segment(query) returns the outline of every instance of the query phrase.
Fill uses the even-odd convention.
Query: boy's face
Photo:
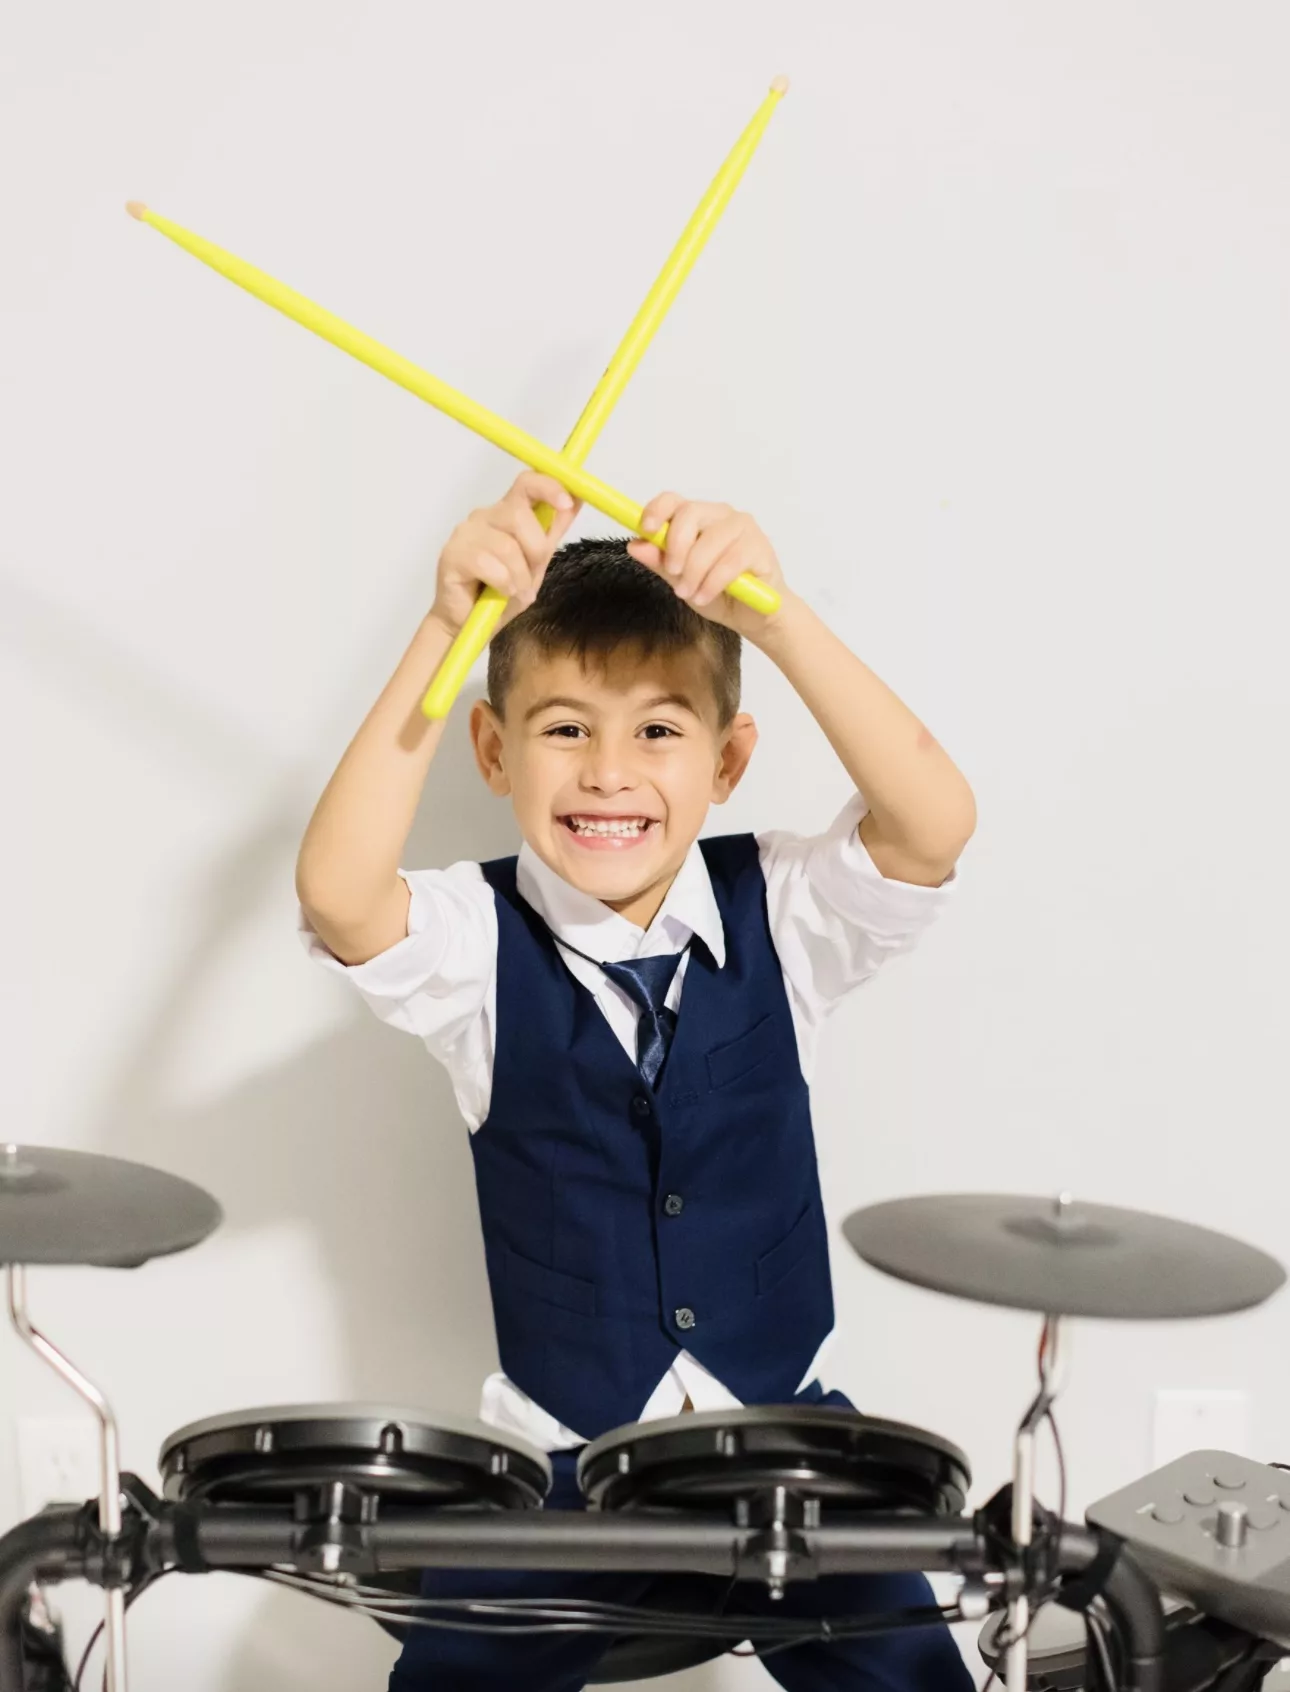
[[[724,802],[742,775],[757,739],[754,721],[743,712],[721,728],[709,664],[701,650],[642,659],[629,650],[615,652],[604,670],[586,670],[574,655],[525,655],[499,718],[485,702],[476,705],[470,722],[478,763],[493,793],[510,796],[524,840],[559,877],[644,927],[650,923],[703,824],[710,804]]]

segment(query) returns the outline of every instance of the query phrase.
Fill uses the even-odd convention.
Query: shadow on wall
[[[494,1354],[468,1142],[447,1078],[418,1040],[384,1027],[358,1000],[342,1028],[196,1110],[177,1110],[158,1096],[157,1079],[222,948],[287,885],[304,818],[276,818],[226,859],[209,894],[204,925],[102,1110],[101,1145],[108,1152],[173,1169],[214,1192],[226,1211],[225,1231],[263,1229],[285,1220],[303,1222],[315,1235],[331,1281],[347,1380],[357,1396],[433,1404],[470,1404]],[[445,864],[459,857],[514,849],[510,811],[492,799],[475,772],[465,732],[447,734],[436,767],[437,804],[432,828],[419,823],[406,855],[413,864]],[[291,909],[281,910],[283,924],[295,921]]]

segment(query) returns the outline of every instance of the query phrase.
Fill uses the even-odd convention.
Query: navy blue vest
[[[489,1116],[471,1139],[501,1364],[512,1381],[560,1421],[588,1439],[635,1419],[681,1348],[687,1350],[746,1404],[791,1401],[833,1321],[828,1251],[805,1079],[801,1074],[791,1013],[768,923],[764,879],[752,835],[701,841],[725,933],[727,957],[721,969],[697,936],[692,942],[676,1032],[655,1094],[646,1086],[589,992],[568,971],[545,924],[517,892],[514,857],[481,866],[495,896],[499,935],[495,1064]]]

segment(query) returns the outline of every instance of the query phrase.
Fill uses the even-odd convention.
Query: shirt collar
[[[618,962],[683,950],[696,935],[710,951],[719,969],[726,963],[724,928],[700,845],[696,841],[691,848],[650,927],[644,931],[595,898],[576,889],[551,870],[526,843],[521,847],[517,864],[517,888],[558,940],[599,961]]]

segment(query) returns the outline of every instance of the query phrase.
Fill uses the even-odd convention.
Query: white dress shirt
[[[887,959],[909,949],[944,906],[954,880],[934,889],[883,878],[856,832],[867,807],[857,794],[825,834],[807,839],[780,832],[757,837],[771,930],[791,1009],[803,1076],[810,1084],[818,1027],[843,996],[872,977]],[[493,1074],[498,930],[493,894],[477,863],[466,861],[443,870],[401,871],[411,893],[407,937],[365,964],[347,968],[334,957],[301,916],[302,937],[312,957],[348,978],[380,1019],[419,1037],[448,1071],[460,1110],[472,1134],[487,1120]],[[696,934],[723,968],[726,937],[702,853],[694,844],[649,928],[644,930],[558,877],[525,845],[517,861],[517,890],[547,924],[572,975],[589,989],[621,1044],[635,1062],[638,1007],[589,957],[611,963],[684,951]],[[481,1418],[548,1451],[584,1443],[500,1373],[483,1383]],[[696,1410],[730,1408],[740,1402],[695,1359],[682,1350],[639,1413],[641,1422],[678,1413],[688,1398]],[[682,957],[665,1002],[674,1010],[680,1004],[688,953]],[[818,1376],[818,1355],[800,1386]]]

